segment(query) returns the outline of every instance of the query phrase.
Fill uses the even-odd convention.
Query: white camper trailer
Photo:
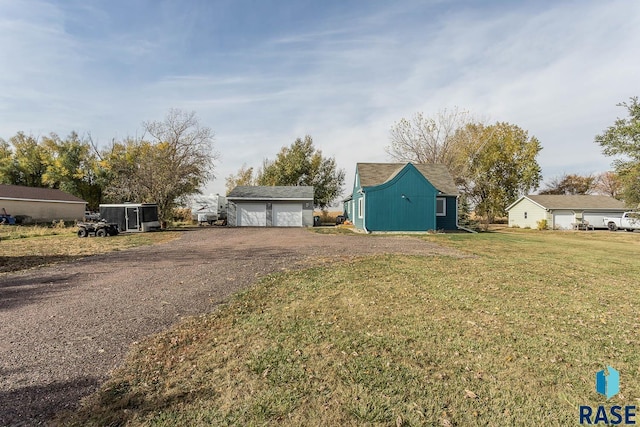
[[[192,220],[196,221],[200,224],[207,223],[212,224],[220,220],[226,220],[227,216],[227,202],[226,197],[217,194],[207,196],[201,195],[195,196],[192,201]]]

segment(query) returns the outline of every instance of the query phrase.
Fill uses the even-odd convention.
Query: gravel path
[[[349,254],[397,253],[461,255],[454,251],[416,238],[396,236],[375,237],[358,235],[322,235],[302,229],[255,229],[204,228],[184,231],[179,240],[164,244],[85,258],[77,262],[0,276],[0,425],[41,425],[56,411],[75,407],[80,399],[94,391],[123,359],[130,345],[148,335],[164,330],[187,316],[209,312],[235,292],[253,283],[257,277],[276,271],[308,265],[324,260],[342,259]]]

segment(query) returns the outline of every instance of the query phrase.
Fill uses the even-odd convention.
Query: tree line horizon
[[[81,138],[74,130],[64,139],[53,133],[38,138],[20,131],[6,141],[0,137],[0,183],[36,187],[56,188],[81,198],[94,210],[101,202],[120,203],[129,201],[157,203],[162,220],[168,220],[174,207],[186,204],[188,197],[201,193],[201,188],[211,179],[219,154],[215,151],[214,132],[208,127],[201,125],[195,113],[172,108],[162,121],[142,122],[144,132],[141,137],[113,140],[108,147],[99,150],[89,135]],[[516,125],[505,122],[485,123],[464,109],[441,110],[431,118],[419,112],[408,119],[402,118],[391,126],[386,153],[393,162],[438,163],[447,166],[461,194],[461,204],[489,221],[506,214],[505,209],[519,197],[539,189],[542,180],[541,169],[536,159],[542,147],[538,139]],[[593,140],[602,147],[604,155],[613,157],[613,170],[597,174],[564,173],[549,180],[538,194],[604,194],[624,201],[631,207],[640,204],[640,105],[636,96],[618,105],[627,109],[629,117],[619,118]],[[307,135],[281,148],[273,160],[266,158],[259,167],[242,165],[236,173],[225,177],[227,195],[236,185],[314,185],[314,205],[323,210],[342,194],[345,181],[345,170],[338,168],[335,157],[326,157],[314,145],[312,136]]]

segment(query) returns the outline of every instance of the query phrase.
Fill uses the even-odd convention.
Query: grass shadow
[[[24,256],[0,256],[0,273],[5,273],[14,272],[22,270],[64,262],[70,262],[87,256],[85,255],[28,255]]]
[[[77,275],[61,275],[60,274],[34,279],[33,277],[25,278],[20,276],[8,277],[4,277],[0,284],[0,311],[13,309],[21,306],[35,303],[67,289],[72,286],[72,279]]]

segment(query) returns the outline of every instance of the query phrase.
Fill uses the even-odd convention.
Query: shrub
[[[192,220],[192,216],[191,209],[187,208],[174,208],[172,212],[172,220],[175,222],[183,222],[190,223]]]
[[[17,215],[15,216],[16,222],[16,224],[20,225],[24,224],[25,225],[33,224],[33,220],[31,216],[25,215]]]
[[[545,230],[548,228],[548,224],[546,219],[542,219],[537,221],[537,229],[540,230]]]
[[[57,229],[62,229],[66,228],[66,225],[63,219],[56,221],[55,219],[52,223],[52,228]]]
[[[323,210],[319,212],[315,211],[313,215],[320,216],[320,220],[321,224],[335,224],[336,222],[336,218],[338,215],[342,215],[342,213],[343,212]]]

